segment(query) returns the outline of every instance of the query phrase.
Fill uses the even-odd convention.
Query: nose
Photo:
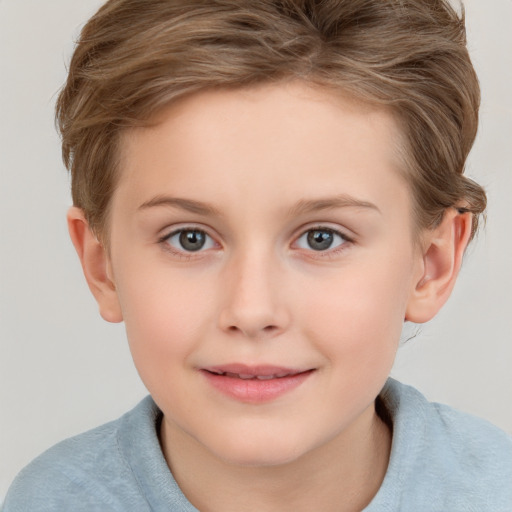
[[[221,302],[222,306],[219,316],[219,325],[222,330],[231,334],[253,339],[261,339],[272,338],[283,332],[288,326],[290,319],[289,309],[285,301],[286,289],[282,271],[277,262],[268,255],[253,253],[234,258],[229,268],[225,268],[221,294],[223,298]]]

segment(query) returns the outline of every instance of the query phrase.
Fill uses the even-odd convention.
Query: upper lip
[[[311,369],[301,369],[270,365],[249,365],[237,363],[223,365],[203,367],[202,370],[218,374],[231,374],[243,378],[266,377],[282,377],[299,374]]]

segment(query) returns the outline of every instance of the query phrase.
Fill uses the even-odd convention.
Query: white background
[[[68,178],[61,162],[59,141],[53,126],[54,96],[65,79],[65,68],[80,26],[100,6],[101,0],[0,0],[0,423],[0,501],[15,474],[36,455],[59,440],[115,418],[136,404],[146,393],[132,365],[122,326],[103,323],[87,288],[66,231],[65,212],[70,203]],[[468,166],[468,173],[487,188],[490,204],[487,225],[467,256],[459,282],[449,303],[436,319],[421,329],[421,334],[401,348],[392,375],[419,388],[427,397],[484,417],[512,434],[512,218],[511,207],[512,185],[512,0],[467,0],[466,5],[470,51],[481,80],[483,97],[481,129]]]

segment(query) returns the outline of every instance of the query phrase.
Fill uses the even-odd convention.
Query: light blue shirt
[[[364,512],[512,512],[512,438],[485,421],[456,411],[446,406],[429,402],[415,389],[389,379],[380,395],[381,401],[393,424],[393,437],[390,461],[385,478],[378,493]],[[58,444],[38,457],[17,476],[7,495],[2,512],[147,512],[197,512],[183,494],[173,478],[161,451],[157,435],[161,414],[151,398],[147,397],[138,406],[117,420]]]

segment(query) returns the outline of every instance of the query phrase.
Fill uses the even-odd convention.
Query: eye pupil
[[[314,250],[320,251],[327,249],[332,245],[334,238],[333,233],[329,231],[323,230],[313,230],[308,233],[307,237],[308,245]]]
[[[206,239],[205,234],[200,231],[182,231],[179,237],[179,241],[181,245],[185,250],[190,251],[197,251],[201,249],[205,245]]]

